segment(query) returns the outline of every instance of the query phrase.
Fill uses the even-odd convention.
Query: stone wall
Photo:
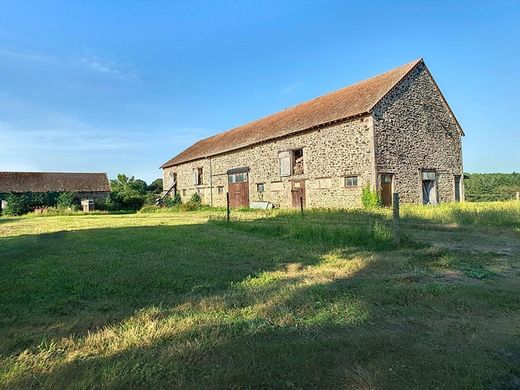
[[[394,173],[394,191],[399,192],[402,202],[422,203],[422,189],[421,170],[436,170],[439,202],[455,201],[455,190],[454,175],[463,175],[461,141],[461,131],[442,97],[425,65],[421,63],[415,68],[374,108],[373,114],[376,148],[377,173]],[[379,174],[376,182],[380,185]]]
[[[77,194],[78,196],[81,200],[86,199],[91,199],[99,201],[103,201],[109,196],[109,192],[78,192]]]
[[[304,178],[306,189],[306,207],[321,208],[343,208],[360,206],[361,188],[366,185],[375,186],[373,136],[373,125],[371,116],[363,117],[315,130],[286,137],[206,159],[201,159],[176,166],[164,169],[164,188],[170,188],[172,181],[170,172],[177,172],[177,188],[184,201],[188,200],[195,192],[199,192],[205,204],[210,204],[212,196],[214,206],[225,206],[228,177],[226,173],[230,168],[249,167],[249,201],[262,200],[269,201],[282,208],[292,207],[291,188],[291,180]],[[304,154],[304,174],[281,177],[279,173],[278,152],[303,148]],[[203,185],[194,186],[192,176],[193,169],[203,167]],[[345,188],[344,177],[352,175],[358,176],[358,187]],[[257,183],[264,183],[265,192],[260,194],[257,190]],[[210,187],[210,170],[212,178]]]

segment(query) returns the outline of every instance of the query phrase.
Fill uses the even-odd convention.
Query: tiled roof
[[[110,192],[110,185],[106,173],[66,173],[44,172],[0,172],[0,193],[7,193],[12,192],[16,193],[27,192]]]
[[[199,141],[162,165],[162,168],[226,152],[313,128],[337,121],[369,113],[373,108],[395,85],[418,64],[422,62],[421,58],[382,74],[330,93],[236,128]]]

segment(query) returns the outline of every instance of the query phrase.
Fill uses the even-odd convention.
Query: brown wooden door
[[[381,201],[383,206],[391,206],[392,204],[392,175],[390,174],[382,174],[381,177]]]
[[[234,208],[249,207],[249,191],[248,182],[233,183],[229,183],[229,187],[230,207]]]
[[[294,180],[296,181],[292,181],[291,188],[292,202],[292,206],[295,208],[300,208],[302,204],[305,209],[305,181],[303,180]]]

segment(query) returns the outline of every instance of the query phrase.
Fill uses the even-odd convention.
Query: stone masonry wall
[[[375,186],[373,136],[373,123],[370,115],[327,127],[286,137],[206,159],[201,159],[164,169],[164,188],[170,188],[172,181],[171,172],[177,172],[177,189],[184,201],[188,200],[195,192],[199,192],[205,204],[211,204],[211,191],[209,174],[212,170],[213,206],[225,206],[225,202],[228,182],[227,170],[242,167],[249,167],[249,201],[262,200],[269,201],[282,208],[292,208],[291,187],[291,180],[304,178],[306,189],[306,207],[319,208],[344,208],[361,206],[361,188],[367,184]],[[279,175],[278,152],[303,148],[304,154],[304,174],[285,177]],[[203,167],[203,185],[193,186],[192,175],[193,169]],[[358,186],[353,188],[345,188],[344,176],[358,175]],[[257,183],[265,183],[265,193],[257,192]],[[219,187],[223,188],[219,194]]]
[[[425,65],[421,63],[415,68],[374,108],[373,114],[376,150],[377,173],[394,173],[394,191],[399,192],[402,202],[422,203],[422,188],[421,169],[431,169],[436,171],[437,179],[438,198],[440,202],[455,201],[455,190],[454,175],[463,175],[461,143],[461,132],[435,85]],[[380,186],[380,176],[377,175],[377,185]]]

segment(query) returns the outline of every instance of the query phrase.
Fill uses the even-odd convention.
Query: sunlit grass
[[[446,224],[471,225],[509,227],[520,228],[520,202],[516,201],[506,201],[502,202],[483,202],[473,203],[469,202],[441,204],[437,206],[419,206],[403,205],[401,211],[403,219],[428,221],[433,223]]]
[[[442,241],[445,234],[458,235],[453,217],[438,217],[455,208],[446,206],[446,210],[407,206],[402,209],[414,226],[403,228],[410,239],[400,246],[393,244],[388,211],[312,211],[303,215],[286,211],[235,213],[231,225],[221,221],[221,210],[179,213],[1,218],[0,232],[0,384],[7,388],[100,388],[152,388],[351,387],[399,388],[420,387],[480,388],[511,387],[520,375],[518,367],[520,308],[518,293],[520,274],[518,232],[507,221],[481,231],[476,220],[464,224],[460,237],[473,237],[465,244],[472,252],[428,244]],[[504,254],[479,245],[486,240],[502,240],[510,249]],[[451,224],[448,231],[429,229],[427,224]]]

